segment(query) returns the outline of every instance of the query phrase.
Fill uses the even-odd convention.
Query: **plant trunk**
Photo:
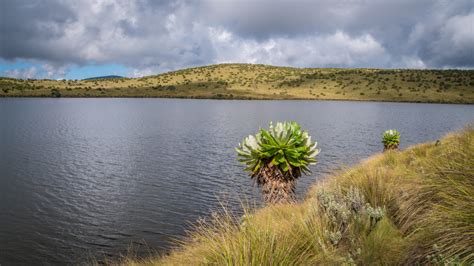
[[[400,145],[387,145],[385,146],[384,144],[384,153],[385,151],[394,150],[398,150],[398,146]]]
[[[265,202],[269,204],[282,204],[293,203],[296,201],[295,192],[296,179],[300,174],[299,168],[293,168],[293,174],[290,174],[290,172],[284,173],[277,167],[269,163],[260,169],[258,173],[254,177],[258,185],[260,185],[262,190],[263,197]]]

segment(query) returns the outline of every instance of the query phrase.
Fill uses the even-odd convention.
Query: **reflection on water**
[[[0,99],[0,264],[65,263],[83,262],[88,257],[116,257],[132,244],[137,247],[145,245],[160,251],[166,250],[174,237],[181,235],[190,223],[219,207],[219,199],[223,199],[237,209],[241,198],[259,202],[259,193],[236,160],[234,148],[246,135],[255,133],[260,127],[266,127],[269,121],[296,120],[317,140],[322,151],[311,176],[300,179],[296,192],[301,197],[312,182],[342,165],[349,165],[382,149],[380,137],[384,129],[397,128],[402,134],[402,148],[415,143],[435,140],[447,132],[460,128],[474,118],[474,106],[394,103],[310,101],[231,101],[154,99]]]

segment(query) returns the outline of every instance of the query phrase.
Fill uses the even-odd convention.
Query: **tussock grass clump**
[[[461,134],[454,134],[443,140],[441,145],[425,149],[425,156],[414,163],[424,177],[414,181],[414,185],[407,189],[408,197],[403,197],[398,216],[402,230],[406,234],[415,234],[416,241],[413,250],[417,252],[411,257],[423,260],[427,254],[433,255],[442,254],[447,259],[465,263],[474,263],[474,129],[472,126]],[[421,233],[417,233],[420,227],[424,229]]]
[[[326,178],[311,188],[306,199],[302,203],[273,205],[260,209],[246,209],[243,217],[236,217],[225,209],[208,221],[198,223],[195,230],[169,255],[141,260],[124,260],[122,264],[177,265],[191,265],[202,264],[221,265],[225,264],[240,265],[286,265],[311,264],[334,265],[347,264],[370,265],[403,264],[430,264],[443,265],[451,263],[471,265],[474,260],[474,128],[470,126],[462,131],[446,136],[438,146],[433,143],[418,145],[401,152],[389,151],[372,157],[352,168]]]

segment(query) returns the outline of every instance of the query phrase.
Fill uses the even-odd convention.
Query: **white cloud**
[[[35,78],[37,77],[38,69],[35,67],[27,67],[29,68],[13,69],[4,71],[5,76],[15,78],[28,79]]]
[[[290,65],[299,67],[336,66],[352,66],[356,67],[365,66],[388,66],[390,57],[386,53],[385,49],[370,34],[365,34],[355,37],[351,37],[347,34],[339,31],[333,34],[321,36],[308,36],[296,38],[273,38],[262,41],[243,39],[237,37],[224,29],[209,28],[209,35],[214,47],[217,52],[215,62],[218,63],[231,62],[254,63],[260,63],[276,65]]]
[[[64,78],[69,67],[67,66],[59,65],[61,66],[57,66],[50,64],[46,63],[41,66],[43,74],[43,77],[50,79],[55,78]]]
[[[142,68],[140,69],[132,69],[128,74],[129,77],[141,77],[153,75],[157,73],[157,69],[153,68]]]
[[[401,64],[405,67],[404,68],[426,69],[426,64],[420,58],[408,57],[403,57],[402,60],[403,63]]]
[[[69,69],[69,66],[61,65],[55,65],[47,63],[40,63],[35,61],[36,65],[28,67],[12,69],[3,71],[2,75],[9,77],[26,79],[39,78],[56,79],[60,79],[64,78],[66,74]]]

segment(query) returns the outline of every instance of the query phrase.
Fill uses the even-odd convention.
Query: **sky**
[[[474,69],[474,0],[327,0],[321,1],[291,0],[216,0],[212,1],[160,0],[0,0],[0,76],[23,78],[77,79],[105,75],[118,75],[130,77],[141,77],[189,67],[222,63],[249,63],[299,67],[384,68],[433,68],[438,69],[453,68]]]

